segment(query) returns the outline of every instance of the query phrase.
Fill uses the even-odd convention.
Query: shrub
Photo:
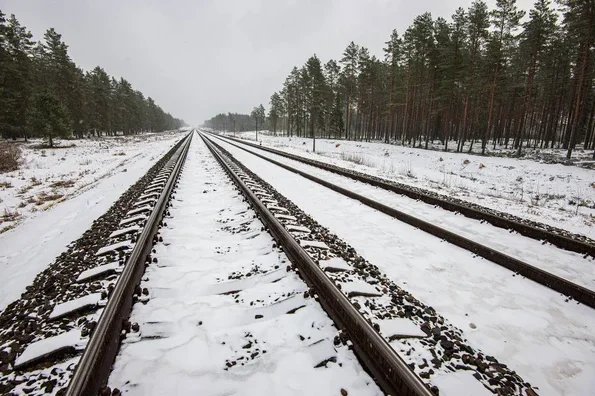
[[[19,146],[15,144],[11,143],[4,142],[0,142],[0,173],[13,171],[18,169],[19,164],[21,156],[21,150]]]

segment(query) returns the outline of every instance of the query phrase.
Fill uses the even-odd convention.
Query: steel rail
[[[225,138],[231,140],[265,151],[319,168],[365,183],[433,205],[439,206],[447,210],[460,213],[467,217],[479,220],[484,220],[497,227],[515,231],[525,236],[542,241],[546,241],[560,248],[595,257],[595,245],[553,232],[500,216],[496,213],[491,213],[474,208],[470,206],[440,198],[393,183],[372,177],[359,172],[355,173],[347,169],[306,158],[268,147],[258,145],[244,140],[226,136]]]
[[[145,225],[109,298],[106,306],[95,328],[70,381],[65,396],[97,395],[102,386],[106,384],[114,360],[118,352],[123,321],[129,316],[133,302],[133,290],[140,280],[145,268],[145,261],[151,250],[153,237],[156,233],[166,207],[167,202],[185,159],[194,132],[190,132],[180,143],[179,147],[167,164],[175,160],[175,166],[170,175],[152,212]]]
[[[355,308],[343,293],[336,287],[332,281],[248,187],[234,171],[229,161],[209,139],[200,134],[208,147],[215,157],[249,201],[251,205],[260,216],[261,221],[266,225],[276,241],[282,248],[290,260],[297,268],[306,281],[318,294],[321,305],[337,325],[347,332],[358,356],[373,376],[384,392],[389,395],[415,396],[429,396],[433,395],[427,386],[407,365],[395,351],[365,319]]]
[[[249,150],[234,143],[228,141],[216,135],[210,135],[231,145],[310,180],[341,194],[358,201],[370,207],[458,246],[530,279],[547,287],[570,297],[590,307],[595,309],[595,291],[591,290],[503,253],[474,241],[430,223],[388,206],[344,188],[336,185],[288,165]]]

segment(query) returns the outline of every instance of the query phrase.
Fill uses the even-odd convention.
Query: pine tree
[[[346,138],[350,139],[352,131],[351,113],[352,107],[352,102],[354,93],[356,76],[358,69],[359,51],[359,47],[352,41],[347,47],[343,53],[343,57],[340,61],[343,65],[343,71],[345,75],[345,81],[347,85],[346,118]]]
[[[334,108],[337,101],[336,97],[340,95],[339,90],[339,85],[340,67],[335,60],[330,59],[324,66],[324,74],[326,89],[324,103],[325,128],[327,131],[327,136],[330,137],[332,132],[334,137],[338,129],[342,131],[342,127],[338,126],[336,115],[333,118]],[[340,116],[342,125],[342,116],[341,109],[339,109]],[[340,104],[340,97],[339,99],[338,98]]]
[[[567,158],[571,158],[577,136],[582,134],[586,135],[586,130],[589,112],[593,106],[589,106],[589,98],[592,104],[595,100],[592,81],[595,75],[594,59],[592,48],[595,44],[595,0],[559,0],[560,4],[564,6],[564,24],[575,48],[576,66],[573,72],[574,78],[574,96],[569,114],[569,132],[564,142],[567,149]],[[592,128],[595,109],[590,115]],[[595,157],[595,149],[592,157]]]
[[[468,17],[467,32],[469,43],[469,62],[466,71],[465,88],[466,92],[464,106],[461,132],[459,140],[458,151],[462,151],[465,142],[469,133],[473,127],[473,109],[477,106],[472,106],[471,102],[479,101],[481,93],[481,81],[479,63],[483,46],[488,38],[489,16],[486,3],[480,0],[475,0],[470,7],[468,11]],[[469,151],[471,151],[473,143],[471,143]]]
[[[308,84],[307,90],[309,119],[310,128],[310,135],[313,140],[313,153],[315,150],[316,129],[323,130],[325,126],[324,119],[324,115],[323,111],[324,105],[325,81],[320,61],[315,54],[306,61],[307,78]]]
[[[280,95],[276,92],[271,95],[270,102],[269,116],[268,117],[270,122],[273,127],[273,131],[276,135],[278,121],[284,113],[283,102]]]
[[[32,34],[20,25],[15,16],[11,15],[5,26],[1,21],[5,18],[0,14],[1,34],[3,39],[1,43],[2,49],[1,71],[2,79],[2,87],[0,91],[0,126],[3,135],[14,139],[18,136],[26,135],[26,114],[32,92],[31,78],[32,68],[30,57],[32,53],[33,44],[31,40]]]
[[[254,108],[251,114],[251,118],[255,121],[256,129],[256,141],[258,141],[258,126],[260,121],[261,126],[265,119],[265,110],[262,104],[260,104],[260,105]]]
[[[495,150],[498,143],[508,148],[510,141],[519,154],[525,144],[534,147],[565,147],[569,158],[576,143],[583,141],[584,149],[595,149],[595,52],[595,0],[555,0],[561,5],[564,16],[563,24],[559,25],[549,0],[537,0],[524,25],[520,23],[524,13],[518,9],[515,0],[496,0],[495,8],[490,11],[484,1],[476,0],[468,9],[458,8],[449,21],[443,18],[433,19],[430,13],[419,15],[400,37],[394,30],[384,48],[383,62],[370,55],[366,48],[350,42],[338,63],[332,60],[324,66],[323,79],[317,82],[320,60],[310,58],[303,67],[294,67],[286,79],[280,94],[286,113],[287,135],[342,137],[349,139],[368,139],[399,140],[404,144],[429,148],[429,141],[439,137],[447,152],[450,140],[456,140],[458,152],[467,146],[470,152],[481,140],[481,152],[485,153],[491,138]],[[321,105],[315,94],[323,91]]]
[[[401,57],[401,48],[402,42],[396,29],[394,29],[391,34],[389,41],[385,42],[386,46],[383,50],[385,53],[385,60],[389,66],[390,70],[390,80],[389,99],[387,111],[389,121],[384,140],[387,144],[389,141],[389,136],[393,135],[394,110],[393,105],[395,80],[397,71],[398,63]]]
[[[556,20],[556,16],[554,12],[550,7],[550,0],[538,0],[529,14],[529,19],[524,25],[524,30],[521,45],[521,49],[530,56],[526,65],[526,79],[524,96],[520,116],[518,121],[517,138],[515,145],[517,148],[517,155],[521,156],[522,148],[522,143],[526,134],[526,122],[527,114],[531,112],[532,108],[532,98],[534,94],[533,90],[534,81],[541,55],[545,47],[555,30]]]
[[[488,107],[488,111],[487,124],[482,139],[482,154],[485,153],[487,142],[492,129],[492,123],[497,90],[499,81],[501,81],[501,72],[506,66],[510,57],[515,44],[515,32],[518,28],[521,20],[525,13],[516,7],[516,0],[496,0],[496,9],[490,13],[492,23],[494,30],[490,36],[488,42],[487,65],[488,73],[493,75],[490,92],[490,101]]]
[[[40,133],[48,139],[49,147],[54,147],[54,137],[68,137],[72,131],[70,123],[70,118],[66,108],[54,94],[47,92],[35,94],[33,101],[33,106],[30,108],[28,117],[32,128]]]
[[[87,73],[75,65],[68,53],[68,47],[58,32],[51,28],[46,31],[42,41],[34,46],[31,34],[13,15],[7,20],[0,10],[0,133],[5,137],[13,138],[38,134],[52,138],[67,131],[73,132],[77,137],[82,137],[90,130],[95,134],[124,132],[135,133],[150,129],[159,130],[179,128],[184,122],[166,113],[150,99],[145,99],[143,94],[133,88],[126,80],[116,81],[99,67]],[[53,114],[53,119],[44,124],[36,117],[44,113]],[[40,126],[44,130],[36,131],[32,126]],[[63,129],[62,122],[68,126]]]
[[[88,109],[89,112],[88,127],[96,133],[99,137],[102,133],[111,133],[112,87],[110,81],[110,76],[101,67],[97,66],[91,72],[87,73],[86,78],[89,98]]]

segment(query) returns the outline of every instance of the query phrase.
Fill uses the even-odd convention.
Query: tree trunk
[[[497,63],[492,84],[492,88],[490,97],[490,101],[488,111],[488,117],[486,129],[484,135],[482,142],[482,154],[485,154],[485,150],[490,133],[492,118],[494,101],[495,97],[497,78],[499,70],[499,66]]]
[[[389,143],[389,133],[392,134],[393,124],[392,110],[393,106],[392,100],[393,100],[394,77],[394,59],[391,65],[391,82],[389,96],[389,103],[388,112],[389,124],[385,134],[385,143]]]
[[[574,149],[574,141],[578,127],[579,116],[582,98],[582,91],[588,59],[589,51],[589,45],[584,45],[583,56],[580,75],[578,82],[577,92],[574,107],[574,114],[570,134],[568,149],[566,157],[567,159],[571,158],[573,147]]]

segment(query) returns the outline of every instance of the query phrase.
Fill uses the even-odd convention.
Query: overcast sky
[[[14,13],[19,21],[32,32],[36,40],[41,39],[46,28],[54,27],[63,37],[75,62],[86,71],[100,65],[111,75],[128,79],[134,88],[153,98],[163,109],[192,124],[198,124],[220,112],[234,112],[249,113],[253,107],[261,103],[268,107],[269,96],[280,87],[294,65],[301,65],[315,52],[324,63],[331,58],[338,59],[349,41],[368,47],[373,55],[381,56],[383,46],[393,28],[402,33],[417,15],[429,11],[434,15],[449,18],[457,7],[468,7],[472,0],[170,0],[105,0],[101,1],[79,0],[0,0],[0,9],[6,14]],[[528,11],[534,0],[517,0],[519,7]],[[493,5],[496,0],[489,0],[487,4]]]

